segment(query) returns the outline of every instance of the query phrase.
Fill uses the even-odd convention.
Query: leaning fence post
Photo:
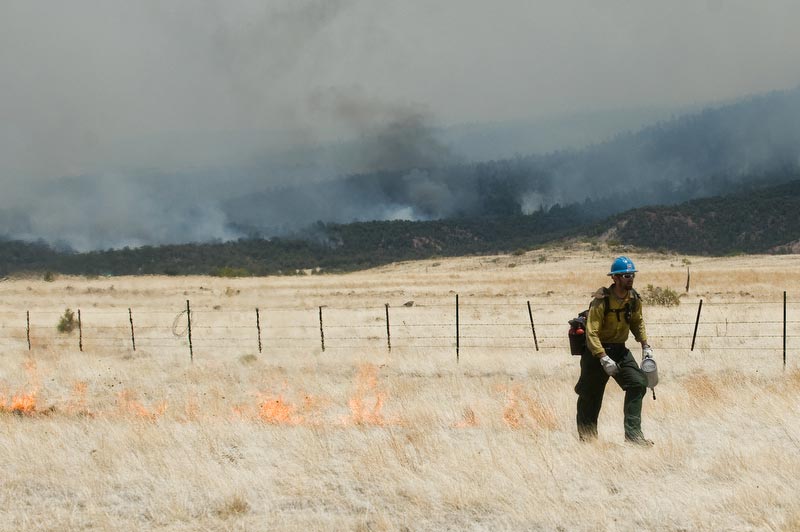
[[[692,341],[690,352],[694,350],[695,342],[696,337],[699,323],[700,315],[702,307],[703,300],[701,299],[700,298],[697,314]]]
[[[689,292],[690,284],[690,270],[688,266],[687,267],[687,272],[686,288],[685,290],[687,294]]]
[[[323,315],[322,306],[319,306],[319,317],[320,329],[321,347],[323,353],[325,350],[325,343],[323,325]]]
[[[260,322],[260,318],[259,309],[257,306],[255,310],[256,314],[256,321],[258,336],[258,345],[259,353],[263,352],[262,351],[261,331]]]
[[[783,367],[785,371],[786,365],[786,339],[787,317],[787,294],[785,290],[783,293]]]
[[[82,329],[81,312],[79,308],[77,311],[78,320],[79,338],[79,349],[82,353]]]
[[[186,299],[187,326],[188,325],[187,331],[188,333],[188,340],[190,352],[190,362],[193,362],[193,350],[192,339],[191,322],[191,318],[190,301]]]
[[[134,325],[132,315],[132,311],[130,307],[129,310],[129,318],[131,330],[131,334],[132,346],[134,352],[136,351],[135,338]]]
[[[460,345],[459,322],[459,297],[456,293],[456,316],[455,314],[456,320],[456,345],[457,363],[459,362],[460,352]]]
[[[30,312],[26,310],[26,330],[27,342],[29,351],[31,350],[30,329]]]
[[[390,329],[389,308],[389,304],[385,303],[386,326],[387,338],[387,343],[388,351],[391,352],[391,342]]]
[[[532,313],[530,301],[527,301],[527,304],[530,322],[536,351],[538,352],[539,350],[538,342],[535,330],[534,321],[532,315]]]

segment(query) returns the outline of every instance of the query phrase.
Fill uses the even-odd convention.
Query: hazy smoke
[[[12,208],[3,209],[0,220],[7,237],[35,240],[39,239],[81,251],[114,247],[136,246],[192,241],[228,240],[240,235],[229,227],[228,217],[215,202],[189,189],[181,190],[149,180],[133,181],[128,176],[107,175],[103,176],[69,178],[37,185],[31,189],[31,194],[23,196]]]
[[[334,121],[356,139],[350,160],[346,162],[353,172],[363,173],[384,170],[405,170],[419,168],[429,168],[452,164],[459,160],[451,149],[439,138],[430,115],[422,107],[382,101],[367,94],[360,88],[343,89],[335,88],[324,91],[316,91],[309,100],[309,107],[314,115],[322,114],[325,118]]]
[[[567,110],[612,109],[619,105],[649,106],[656,102],[669,106],[713,100],[796,83],[795,61],[794,3],[769,11],[744,2],[712,12],[697,2],[655,9],[616,0],[603,5],[603,16],[581,9],[586,18],[578,21],[573,4],[560,2],[456,3],[391,2],[380,0],[158,0],[75,2],[10,2],[3,6],[0,28],[0,236],[45,240],[81,249],[207,240],[287,233],[319,220],[340,221],[405,218],[418,219],[524,212],[584,198],[624,193],[627,202],[666,201],[721,189],[716,176],[758,172],[789,160],[797,164],[798,98],[762,98],[736,108],[662,124],[642,136],[625,136],[584,150],[537,155],[563,145],[560,138],[579,138],[582,145],[602,139],[601,133],[579,136],[592,128],[551,118]],[[505,120],[547,115],[546,128],[510,127]],[[569,45],[550,46],[579,22],[591,30],[572,35]],[[629,33],[637,41],[598,39],[612,31]],[[652,57],[674,58],[670,68],[662,68]],[[440,123],[479,122],[442,130]]]
[[[47,240],[80,250],[193,241],[223,240],[251,235],[266,236],[293,233],[317,221],[334,222],[398,219],[433,219],[449,217],[530,213],[549,206],[608,198],[607,212],[652,203],[668,203],[725,192],[738,181],[799,163],[800,147],[800,90],[749,99],[740,103],[679,118],[581,150],[477,163],[460,162],[419,110],[383,103],[360,94],[335,91],[335,97],[314,102],[318,113],[345,119],[356,140],[337,144],[329,148],[286,153],[247,167],[188,169],[184,171],[92,174],[51,180],[33,180],[23,189],[9,188],[3,196],[0,223],[6,237]],[[330,162],[330,168],[359,168],[362,172],[334,178],[324,168]]]

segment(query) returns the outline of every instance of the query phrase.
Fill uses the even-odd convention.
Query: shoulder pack
[[[618,322],[623,319],[629,323],[633,313],[638,309],[641,304],[639,294],[631,288],[632,302],[627,302],[625,306],[617,309],[610,309],[610,299],[611,291],[609,287],[602,287],[595,292],[594,299],[590,302],[590,306],[600,304],[604,305],[604,315],[615,314]],[[586,348],[586,341],[585,332],[589,309],[579,312],[576,317],[568,321],[570,327],[568,334],[571,352],[573,356],[580,356]]]

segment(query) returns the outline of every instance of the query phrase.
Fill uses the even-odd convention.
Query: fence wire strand
[[[526,302],[504,302],[459,301],[457,319],[455,299],[448,302],[416,303],[412,305],[336,306],[321,305],[325,312],[323,322],[318,306],[300,307],[260,307],[261,321],[257,337],[254,308],[196,308],[187,316],[187,310],[134,309],[137,324],[129,323],[128,307],[90,308],[82,312],[81,347],[132,349],[134,332],[137,349],[188,349],[188,331],[191,323],[193,348],[251,352],[263,342],[264,351],[283,349],[313,349],[318,351],[356,349],[414,349],[459,350],[482,349],[554,352],[568,352],[567,323],[573,315],[559,309],[583,310],[586,302],[533,305],[530,317]],[[706,302],[695,334],[695,305],[686,305],[669,309],[659,308],[659,317],[651,321],[645,320],[650,342],[665,352],[689,352],[692,339],[697,353],[744,351],[782,351],[779,339],[786,339],[786,350],[795,349],[800,337],[799,301],[786,301],[790,314],[784,319],[763,319],[763,315],[734,320],[729,318],[729,306],[736,305],[737,309],[752,307],[755,312],[770,312],[783,318],[783,300]],[[38,345],[79,346],[75,335],[57,333],[55,323],[62,312],[44,308],[33,308],[28,327],[25,310],[0,309],[0,346],[27,347],[29,337],[35,350]],[[544,316],[543,320],[535,323],[534,316]],[[664,317],[665,313],[675,316],[674,321]]]

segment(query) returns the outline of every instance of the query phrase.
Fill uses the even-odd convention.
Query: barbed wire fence
[[[568,353],[567,322],[588,305],[585,300],[572,302],[520,301],[487,302],[460,298],[456,293],[450,303],[406,304],[394,305],[383,303],[372,306],[329,306],[230,308],[223,309],[219,306],[193,308],[189,299],[182,308],[164,309],[122,307],[77,309],[77,330],[69,334],[58,333],[56,324],[65,311],[45,309],[24,310],[0,309],[0,346],[5,349],[20,348],[33,352],[43,347],[76,348],[81,351],[183,349],[191,363],[196,353],[255,354],[262,356],[281,350],[295,350],[334,354],[339,351],[378,350],[389,352],[405,350],[432,350],[452,354],[456,363],[471,352],[490,350],[494,352],[527,352],[531,354]],[[799,349],[800,320],[788,319],[800,312],[800,301],[789,301],[784,291],[783,299],[712,302],[699,299],[696,307],[687,301],[676,307],[647,306],[645,315],[649,342],[661,352],[747,352],[773,355],[786,366],[788,348]]]

